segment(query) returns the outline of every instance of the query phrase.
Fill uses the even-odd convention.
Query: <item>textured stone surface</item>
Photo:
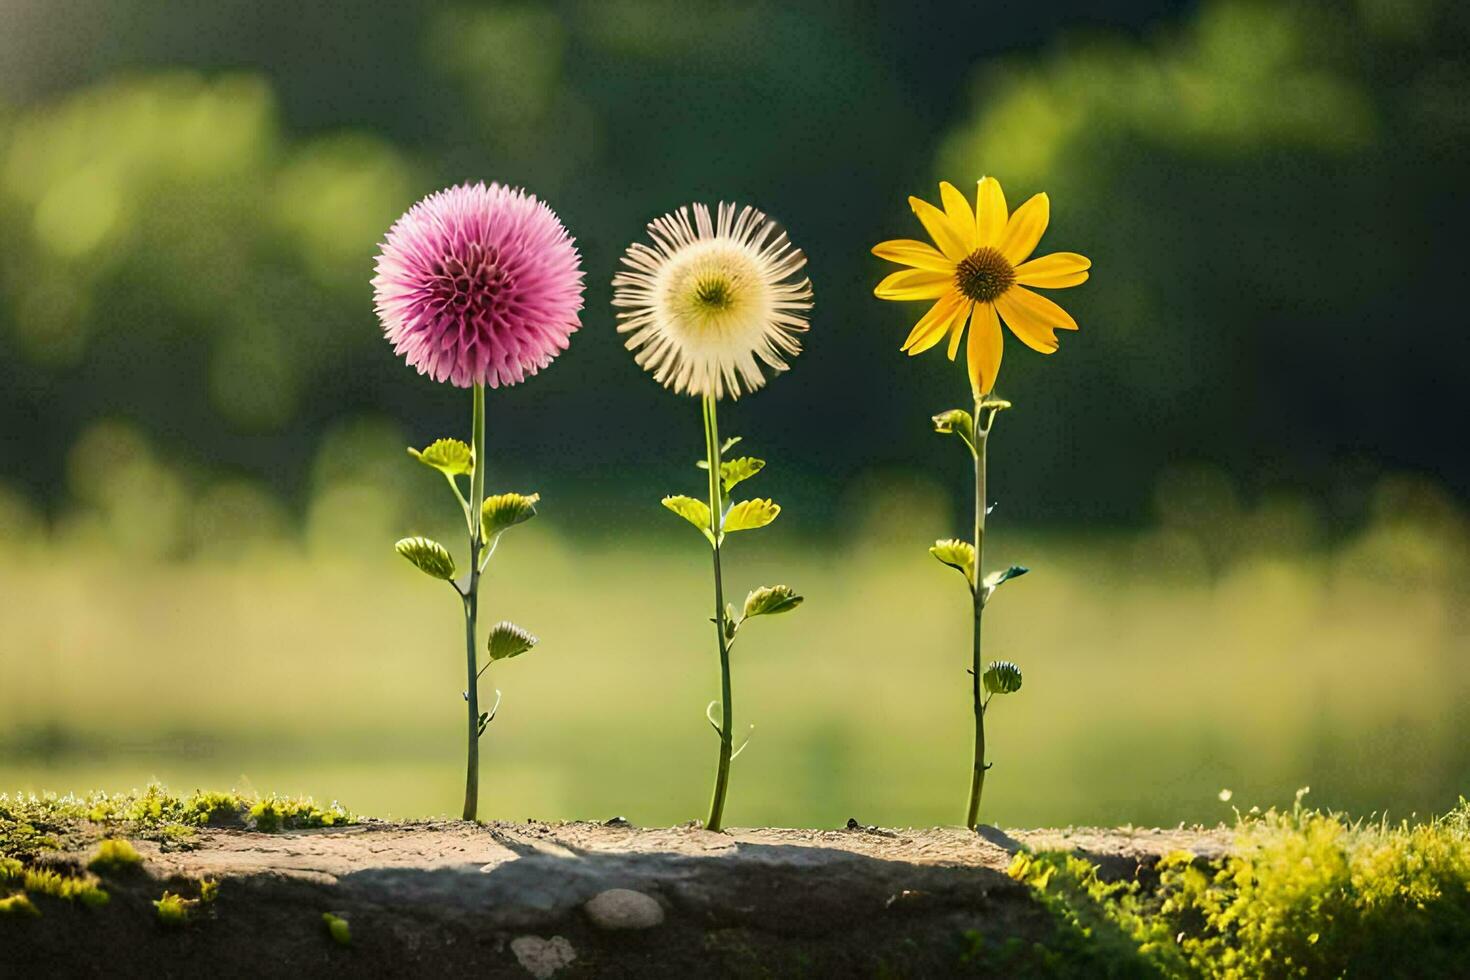
[[[651,928],[663,924],[664,912],[657,900],[641,892],[619,888],[601,892],[586,903],[584,909],[593,924],[604,930],[631,930]]]

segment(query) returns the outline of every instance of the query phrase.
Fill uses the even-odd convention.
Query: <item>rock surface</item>
[[[312,976],[442,976],[461,969],[492,977],[663,977],[747,975],[872,975],[881,963],[905,965],[904,976],[948,976],[962,935],[1042,939],[1054,926],[1027,890],[1003,873],[1019,847],[1076,850],[1115,878],[1145,873],[1158,856],[1180,848],[1214,858],[1230,846],[1226,830],[1072,830],[967,832],[961,829],[749,830],[649,829],[588,823],[475,824],[455,821],[411,824],[368,823],[342,828],[267,834],[235,830],[202,830],[181,849],[136,840],[144,867],[132,876],[104,882],[113,899],[105,908],[47,907],[39,920],[0,922],[0,945],[21,975],[111,976],[284,975],[309,971]],[[198,908],[188,928],[161,930],[151,904],[166,888],[190,898],[205,878],[219,882],[218,899]],[[351,918],[351,945],[339,946],[322,930],[322,912]],[[84,852],[55,858],[80,868]]]
[[[594,925],[605,930],[647,929],[660,925],[664,920],[664,912],[657,900],[641,892],[616,887],[600,893],[585,903],[584,910]]]

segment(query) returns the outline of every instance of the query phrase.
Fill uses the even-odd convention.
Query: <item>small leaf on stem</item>
[[[439,579],[450,581],[455,577],[456,567],[453,558],[445,547],[437,542],[421,536],[416,536],[399,540],[395,545],[396,551],[426,574]]]
[[[711,517],[709,507],[706,503],[691,497],[679,495],[665,497],[661,501],[663,506],[681,517],[700,530],[712,544],[714,540],[710,531]]]
[[[740,457],[735,459],[722,462],[721,467],[721,482],[724,493],[728,494],[735,486],[759,473],[767,465],[764,460],[752,457]]]
[[[759,587],[749,593],[744,603],[743,618],[747,619],[756,616],[781,614],[793,610],[804,601],[804,597],[795,593],[789,586],[783,585]]]
[[[483,503],[481,514],[482,538],[488,541],[512,527],[530,520],[537,514],[536,505],[540,499],[539,493],[523,494],[510,492],[487,497]]]
[[[1006,569],[987,573],[982,583],[988,594],[992,592],[1007,581],[1029,573],[1029,568],[1018,565],[1013,565]]]
[[[437,440],[421,451],[412,448],[408,449],[409,454],[425,465],[438,470],[450,477],[471,475],[474,465],[473,452],[467,444],[459,440],[446,438]]]
[[[956,408],[933,416],[932,420],[937,433],[958,435],[974,452],[976,448],[974,420],[968,411]]]
[[[992,694],[1005,694],[1014,693],[1022,687],[1022,673],[1019,667],[1011,661],[992,661],[983,675],[982,679],[985,690]]]
[[[727,513],[721,530],[728,532],[755,529],[768,525],[774,521],[781,511],[781,506],[768,499],[755,498],[734,504]]]
[[[539,642],[538,638],[522,628],[508,621],[501,621],[491,628],[487,644],[489,658],[493,662],[516,657],[532,649]]]
[[[976,554],[973,545],[968,542],[957,539],[943,539],[937,541],[929,550],[931,554],[942,563],[960,571],[970,583],[974,584]]]

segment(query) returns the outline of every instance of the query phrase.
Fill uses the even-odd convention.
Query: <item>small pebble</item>
[[[553,936],[549,941],[533,935],[523,935],[511,941],[510,948],[522,967],[539,980],[547,980],[562,968],[571,964],[577,957],[571,942],[561,936]]]
[[[652,928],[664,922],[664,910],[656,899],[644,893],[628,889],[610,889],[597,894],[584,905],[584,909],[594,925],[605,930],[632,930]]]

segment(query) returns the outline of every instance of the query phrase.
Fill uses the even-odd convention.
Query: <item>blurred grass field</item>
[[[1038,536],[998,526],[989,539],[987,565],[1023,562],[1035,571],[1001,590],[987,617],[987,654],[1022,664],[1025,689],[993,705],[985,820],[1014,825],[1214,821],[1231,815],[1216,794],[1229,787],[1237,805],[1280,803],[1309,783],[1317,805],[1401,815],[1446,811],[1470,785],[1470,751],[1462,721],[1470,683],[1465,520],[1448,504],[1414,484],[1380,487],[1377,516],[1335,546],[1311,542],[1301,513],[1288,507],[1225,515],[1184,508],[1151,532]],[[384,530],[350,523],[316,539],[355,542],[347,551],[276,539],[174,561],[129,554],[82,524],[47,536],[9,534],[0,555],[0,787],[7,791],[127,789],[157,778],[176,789],[237,787],[338,799],[361,813],[410,817],[454,813],[462,796],[463,654],[456,598],[394,556]],[[960,819],[969,747],[967,600],[960,580],[923,551],[947,522],[889,492],[894,510],[854,514],[846,547],[803,541],[789,523],[730,547],[726,575],[737,600],[754,585],[789,581],[809,598],[794,615],[753,622],[734,651],[736,725],[757,727],[734,772],[731,825],[937,824]],[[542,637],[535,653],[490,669],[485,688],[504,690],[504,706],[483,740],[482,816],[507,819],[623,817],[647,825],[688,821],[704,812],[716,746],[702,711],[717,691],[706,549],[650,508],[648,533],[579,543],[553,510],[506,540],[487,578],[488,619],[511,618]]]

